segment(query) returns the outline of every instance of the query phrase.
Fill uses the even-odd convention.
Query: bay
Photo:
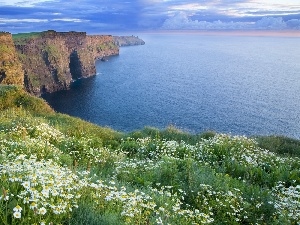
[[[43,96],[56,111],[79,117],[102,126],[107,126],[120,131],[128,132],[148,126],[163,128],[171,125],[192,133],[198,133],[209,130],[240,135],[283,135],[300,139],[300,43],[299,38],[268,36],[208,35],[193,33],[159,33],[149,34],[143,33],[139,35],[147,43],[142,46],[121,47],[119,56],[110,57],[106,62],[96,61],[97,75],[92,77],[74,82],[70,90],[49,94]]]

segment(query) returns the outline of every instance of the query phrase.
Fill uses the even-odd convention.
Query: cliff
[[[119,46],[121,47],[124,46],[142,45],[146,44],[145,43],[144,41],[136,36],[132,36],[134,35],[130,36],[116,36],[112,37],[114,38],[114,43]]]
[[[33,33],[27,33],[12,35],[6,32],[0,32],[0,83],[5,84],[12,84],[23,85],[28,92],[35,95],[40,95],[46,92],[53,92],[68,89],[72,81],[78,79],[91,76],[96,74],[95,61],[107,56],[119,54],[119,46],[136,45],[146,44],[142,40],[134,36],[128,36],[114,37],[110,35],[88,35],[84,32],[57,32],[49,29],[49,31]]]
[[[18,55],[15,49],[11,34],[9,33],[4,32],[0,32],[0,83],[6,84],[10,84],[23,85],[24,76],[24,72],[23,72],[21,63],[19,60]]]
[[[99,35],[89,36],[84,32],[64,32],[46,31],[46,32],[27,34],[21,34],[14,36],[14,43],[24,70],[24,84],[27,91],[35,95],[39,95],[46,92],[52,92],[60,90],[68,89],[72,81],[81,78],[96,75],[95,60],[106,56],[119,54],[119,48],[114,43],[113,37],[109,35]]]

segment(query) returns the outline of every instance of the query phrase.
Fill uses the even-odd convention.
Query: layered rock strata
[[[68,89],[72,81],[82,78],[91,76],[96,74],[95,61],[98,59],[102,59],[108,56],[119,54],[119,46],[145,44],[142,40],[137,37],[131,36],[114,37],[110,35],[88,35],[84,32],[57,32],[53,30],[35,33],[28,33],[12,35],[6,32],[0,32],[0,83],[9,84],[14,84],[23,85],[28,92],[35,95],[40,95],[47,92],[54,92],[60,90],[64,90]]]
[[[114,43],[113,37],[109,35],[101,35],[89,36],[84,32],[64,32],[46,31],[32,37],[24,39],[20,37],[15,38],[15,46],[24,70],[24,84],[27,91],[33,94],[38,95],[47,92],[52,92],[60,90],[68,89],[72,81],[77,79],[91,76],[96,74],[95,61],[106,56],[115,55],[119,54],[119,48]]]

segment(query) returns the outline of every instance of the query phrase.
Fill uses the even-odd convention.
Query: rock
[[[68,89],[72,81],[80,78],[92,76],[96,74],[95,61],[96,60],[106,56],[115,55],[119,54],[119,48],[114,43],[112,36],[108,35],[97,35],[89,36],[84,32],[58,32],[50,30],[36,34],[28,38],[17,37],[14,39],[16,48],[19,54],[25,73],[24,78],[24,83],[27,91],[35,95],[39,95],[46,92],[51,92]]]
[[[22,66],[15,48],[11,34],[6,32],[0,32],[0,83],[5,84],[11,84],[22,85],[23,87],[24,77],[24,71],[22,70]]]
[[[115,44],[121,47],[126,46],[140,45],[144,45],[145,43],[144,41],[136,36],[132,36],[134,35],[130,36],[115,36],[113,37],[114,39]]]
[[[57,32],[53,30],[49,30],[44,32],[27,33],[12,35],[6,32],[0,32],[0,83],[7,84],[13,84],[24,85],[25,89],[30,93],[38,96],[46,92],[54,92],[60,90],[65,90],[69,88],[72,81],[82,78],[92,76],[96,74],[95,61],[99,59],[104,59],[108,56],[119,54],[119,46],[146,44],[142,40],[137,37],[132,36],[128,37],[124,36],[118,37],[114,37],[110,35],[88,35],[84,32]]]

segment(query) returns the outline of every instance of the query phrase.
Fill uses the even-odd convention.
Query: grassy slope
[[[43,100],[29,95],[19,87],[1,85],[0,90],[0,166],[1,189],[0,194],[0,224],[31,224],[44,222],[58,224],[167,224],[205,224],[209,221],[213,224],[294,224],[300,223],[300,177],[299,140],[282,137],[258,137],[257,142],[252,139],[218,134],[212,132],[196,135],[187,134],[172,127],[162,130],[147,128],[126,135],[107,128],[103,128],[76,118],[54,112]],[[35,181],[34,188],[44,199],[28,188]],[[23,208],[19,219],[17,206]],[[50,195],[45,192],[45,187],[50,188]],[[55,195],[55,191],[61,191],[59,196]],[[33,194],[37,200],[25,200],[33,198]],[[37,208],[33,207],[32,203],[37,204]]]
[[[88,122],[82,120],[78,118],[72,117],[64,114],[56,113],[43,99],[32,96],[22,89],[22,87],[6,85],[0,85],[0,109],[3,113],[9,117],[14,117],[21,118],[17,115],[22,114],[29,115],[34,118],[43,119],[52,126],[58,127],[63,132],[68,134],[73,135],[84,133],[88,135],[95,136],[108,140],[116,138],[121,134],[108,128],[103,128]]]
[[[31,113],[38,114],[44,113],[45,114],[49,114],[47,113],[53,114],[54,112],[48,104],[46,103],[41,99],[35,98],[27,94],[20,86],[2,85],[0,87],[0,110],[5,110],[23,108],[29,112]]]

